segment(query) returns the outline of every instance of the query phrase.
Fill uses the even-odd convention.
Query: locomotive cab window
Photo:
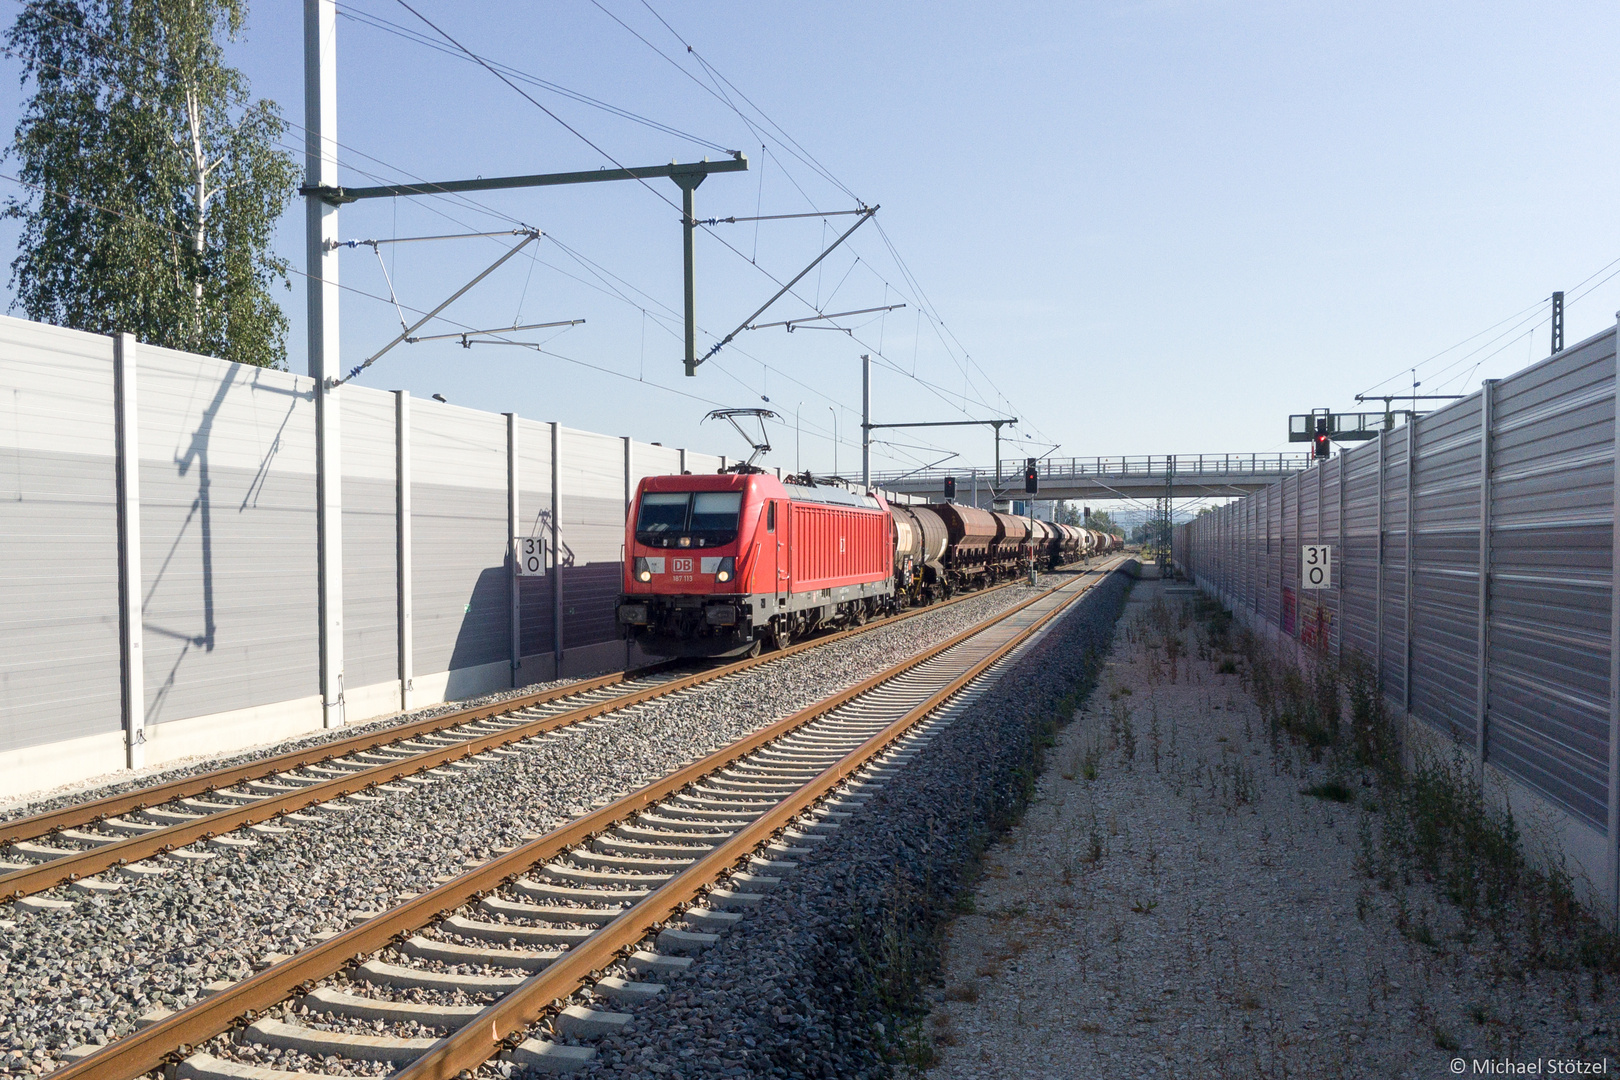
[[[668,535],[683,532],[686,527],[691,493],[681,492],[677,493],[647,493],[643,495],[636,526],[637,539],[644,543],[657,544]]]
[[[738,492],[657,492],[643,495],[636,525],[637,542],[656,547],[712,547],[730,543],[736,539],[742,494]]]
[[[768,532],[774,532],[776,528],[776,504],[774,500],[767,504],[767,521],[766,528]]]
[[[728,543],[736,539],[742,496],[741,492],[699,492],[693,494],[689,530],[695,542],[708,546]]]

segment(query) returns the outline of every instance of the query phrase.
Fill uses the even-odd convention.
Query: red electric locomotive
[[[894,606],[894,524],[882,497],[856,494],[840,486],[785,485],[771,474],[756,473],[652,476],[641,481],[626,524],[623,594],[616,614],[620,625],[648,653],[661,656],[727,656],[758,653],[765,641],[782,648],[793,638],[829,625],[858,624]]]

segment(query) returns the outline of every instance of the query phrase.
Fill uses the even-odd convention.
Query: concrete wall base
[[[145,773],[160,767],[201,758],[227,755],[322,731],[322,712],[319,694],[278,703],[172,721],[146,728]],[[124,768],[126,756],[124,732],[118,731],[0,753],[0,802],[30,801],[71,785],[121,782],[137,774]],[[414,677],[411,695],[412,710],[513,688],[511,663],[503,661]],[[656,661],[622,640],[568,649],[561,664],[562,678],[582,677],[647,665]],[[397,679],[345,691],[345,714],[351,726],[372,722],[401,714],[401,688]],[[524,658],[517,673],[520,686],[558,679],[555,656],[550,653]]]
[[[0,800],[41,792],[89,778],[123,771],[126,759],[125,736],[120,730],[0,753]]]

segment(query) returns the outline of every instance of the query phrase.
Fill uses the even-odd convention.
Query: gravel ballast
[[[947,961],[927,1029],[941,1060],[927,1074],[939,1080],[1112,1076],[1417,1077],[1554,1074],[1553,1063],[1579,1062],[1600,1072],[1620,1069],[1620,1009],[1610,975],[1593,969],[1548,970],[1496,945],[1489,934],[1468,935],[1439,888],[1415,873],[1385,889],[1366,873],[1378,792],[1352,777],[1335,790],[1324,765],[1286,736],[1276,741],[1237,674],[1196,657],[1199,626],[1182,624],[1188,648],[1171,663],[1152,619],[1155,600],[1179,614],[1189,589],[1143,580],[1133,594],[1100,685],[1078,720],[1063,731],[1025,822],[986,855],[984,876],[950,933]]]
[[[973,703],[957,709],[953,720],[826,843],[799,860],[799,867],[661,997],[636,1008],[628,1029],[597,1042],[598,1057],[583,1075],[595,1077],[873,1077],[889,1075],[912,1051],[920,1033],[922,979],[936,966],[937,929],[982,846],[1017,814],[1029,791],[1038,739],[1096,671],[1127,589],[1126,575],[1115,573],[1096,586],[1042,637],[1005,666],[998,681]]]
[[[611,720],[564,730],[461,776],[387,797],[320,824],[298,825],[285,834],[259,834],[253,848],[217,852],[205,862],[166,860],[171,872],[108,895],[85,897],[57,889],[49,896],[78,899],[72,911],[6,910],[0,917],[16,923],[0,935],[0,1070],[23,1075],[49,1071],[70,1046],[107,1041],[133,1031],[135,1018],[155,1007],[184,1007],[212,980],[243,978],[269,954],[296,953],[320,933],[345,927],[352,912],[378,909],[494,853],[642,785],[1028,597],[1030,589],[1017,585],[616,714]]]

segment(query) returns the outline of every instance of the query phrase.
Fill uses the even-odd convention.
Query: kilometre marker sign
[[[1327,589],[1332,587],[1331,578],[1331,545],[1303,545],[1301,551],[1302,564],[1300,581],[1302,589]]]
[[[516,537],[513,542],[518,576],[544,576],[545,570],[544,538],[532,537]]]

